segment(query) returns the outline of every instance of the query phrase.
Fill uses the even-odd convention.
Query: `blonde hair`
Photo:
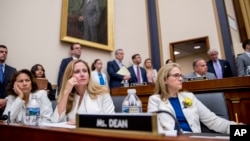
[[[168,96],[170,96],[167,88],[167,84],[165,84],[165,82],[168,77],[171,70],[176,67],[180,69],[181,69],[179,65],[180,64],[174,63],[168,63],[170,64],[166,64],[159,69],[156,82],[155,81],[155,85],[154,94],[160,94],[161,99],[164,101],[170,97]]]
[[[98,96],[96,95],[107,93],[109,92],[109,90],[106,86],[102,86],[95,82],[91,79],[91,75],[90,66],[89,68],[88,63],[80,59],[76,59],[78,60],[72,60],[67,66],[64,73],[62,81],[62,86],[58,100],[60,100],[67,83],[68,80],[72,77],[74,70],[75,63],[76,64],[80,62],[84,64],[87,68],[87,69],[89,76],[89,81],[87,85],[87,90],[91,98],[94,99]],[[75,89],[73,88],[69,95],[67,102],[66,109],[66,114],[70,112],[73,106],[74,99]]]

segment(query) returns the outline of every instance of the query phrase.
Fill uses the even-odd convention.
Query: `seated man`
[[[133,65],[131,65],[128,69],[131,75],[131,77],[129,81],[131,83],[148,83],[146,71],[144,68],[139,66],[141,62],[141,58],[139,54],[134,54],[132,57]]]
[[[208,71],[207,67],[206,62],[205,60],[201,58],[196,58],[198,59],[194,59],[193,64],[193,70],[195,71],[184,76],[184,79],[187,80],[189,78],[206,77],[204,78],[208,79],[216,79],[215,74],[207,72]]]

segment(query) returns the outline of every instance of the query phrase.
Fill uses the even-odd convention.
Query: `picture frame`
[[[61,27],[60,40],[64,42],[75,43],[77,42],[84,46],[103,50],[108,51],[114,51],[114,28],[113,21],[114,23],[113,12],[113,6],[114,0],[63,0],[62,6],[61,23]],[[89,10],[89,12],[85,11]]]

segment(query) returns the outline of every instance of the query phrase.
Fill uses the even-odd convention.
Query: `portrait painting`
[[[62,7],[61,30],[61,41],[68,42],[72,43],[77,42],[83,45],[83,46],[95,48],[109,51],[113,51],[114,38],[113,35],[113,0],[63,0]]]

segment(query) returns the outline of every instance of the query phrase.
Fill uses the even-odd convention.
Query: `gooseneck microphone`
[[[161,113],[165,113],[169,115],[174,119],[177,132],[177,136],[178,135],[184,134],[182,132],[178,121],[173,114],[168,111],[162,110],[158,110],[160,111],[156,111],[152,113],[158,113],[156,114]]]

